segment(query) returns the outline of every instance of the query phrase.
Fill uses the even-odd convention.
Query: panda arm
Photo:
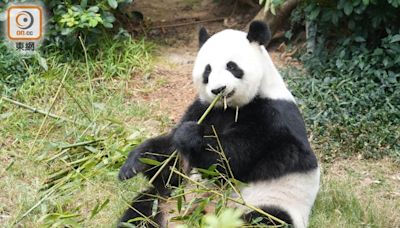
[[[119,174],[119,180],[125,180],[134,177],[138,173],[142,173],[149,177],[153,175],[156,171],[153,166],[141,162],[141,158],[145,158],[160,161],[164,160],[166,155],[170,154],[174,151],[174,147],[171,143],[171,134],[166,135],[162,135],[157,137],[151,138],[145,141],[136,147],[129,153],[128,157],[123,165],[120,169]]]
[[[157,137],[151,138],[145,141],[135,148],[129,153],[128,157],[122,167],[120,168],[119,177],[122,181],[134,177],[138,173],[143,173],[147,176],[151,177],[155,173],[156,169],[153,167],[144,163],[139,160],[142,158],[148,158],[153,160],[162,161],[165,159],[165,155],[170,155],[176,149],[172,144],[172,136],[176,129],[173,129],[169,134],[163,135]],[[206,108],[205,106],[201,104],[199,100],[195,100],[185,113],[180,123],[187,121],[195,120],[200,117]],[[157,156],[158,153],[161,156]]]
[[[264,140],[265,136],[261,126],[255,124],[251,125],[247,124],[237,125],[236,126],[217,133],[219,139],[226,157],[228,158],[231,168],[235,174],[243,174],[251,168],[251,164],[253,164],[261,157],[262,153],[265,149]],[[204,125],[197,125],[196,122],[191,121],[182,123],[173,136],[173,140],[175,145],[184,157],[188,159],[192,167],[207,168],[221,160],[221,155],[213,151],[209,150],[209,146],[218,150],[218,144],[215,137],[204,137]]]

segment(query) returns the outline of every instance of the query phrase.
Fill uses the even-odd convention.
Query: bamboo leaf
[[[91,214],[90,218],[92,218],[100,212],[110,201],[111,200],[107,199],[100,205],[100,202],[97,203],[95,207],[91,212]]]
[[[139,158],[140,162],[142,162],[142,163],[150,165],[157,166],[161,165],[161,162],[151,159],[147,158]]]
[[[178,194],[180,195],[177,200],[177,208],[179,213],[181,213],[183,201],[183,198],[184,194],[183,196],[184,190],[181,188],[180,187],[177,191],[177,195]]]

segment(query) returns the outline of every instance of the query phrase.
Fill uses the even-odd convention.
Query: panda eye
[[[208,83],[208,79],[210,74],[212,70],[210,65],[208,64],[207,64],[203,73],[203,83],[206,84]]]
[[[211,71],[211,67],[208,63],[208,65],[206,65],[205,70],[206,73],[210,73]]]
[[[226,69],[232,73],[235,77],[241,79],[243,77],[244,73],[244,72],[235,62],[231,61],[226,64]]]
[[[227,69],[230,71],[236,70],[237,69],[237,65],[233,62],[228,62],[227,65]]]

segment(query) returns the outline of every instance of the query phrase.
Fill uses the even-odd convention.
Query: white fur
[[[291,101],[296,102],[293,96],[286,86],[280,74],[275,66],[272,61],[267,51],[264,46],[261,46],[261,51],[265,60],[263,67],[264,67],[264,74],[259,93],[260,97],[268,98],[273,99],[279,99]]]
[[[235,30],[224,30],[210,37],[201,48],[196,59],[193,70],[193,78],[194,84],[198,91],[201,100],[209,103],[213,100],[215,96],[211,91],[222,86],[226,86],[224,93],[225,96],[235,89],[235,94],[231,97],[227,99],[228,106],[234,107],[246,105],[257,95],[264,98],[289,100],[294,102],[294,98],[285,85],[279,73],[270,58],[264,47],[256,43],[252,43],[246,38],[247,34],[243,32]],[[242,79],[235,78],[226,68],[226,64],[230,61],[235,62],[244,71],[244,75]],[[203,84],[203,73],[207,64],[210,64],[212,70],[207,84]]]
[[[303,228],[307,227],[308,223],[309,214],[316,198],[319,187],[320,172],[319,167],[306,173],[294,173],[286,175],[280,178],[267,181],[262,181],[251,183],[241,190],[241,194],[245,202],[256,207],[269,206],[275,206],[287,211],[293,220],[293,224],[295,228]],[[242,208],[245,212],[249,212],[249,208]]]

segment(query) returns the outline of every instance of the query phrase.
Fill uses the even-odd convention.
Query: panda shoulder
[[[197,121],[200,116],[204,113],[207,108],[207,105],[202,102],[199,98],[196,98],[188,107],[184,113],[182,117],[180,122],[189,121]]]
[[[303,118],[297,105],[294,101],[282,99],[258,98],[256,102],[253,106],[250,112],[257,113],[257,118],[261,119],[263,122],[269,126],[271,130],[275,130],[285,132],[286,134],[290,134],[299,138],[303,141],[307,139],[306,134],[306,130]]]

